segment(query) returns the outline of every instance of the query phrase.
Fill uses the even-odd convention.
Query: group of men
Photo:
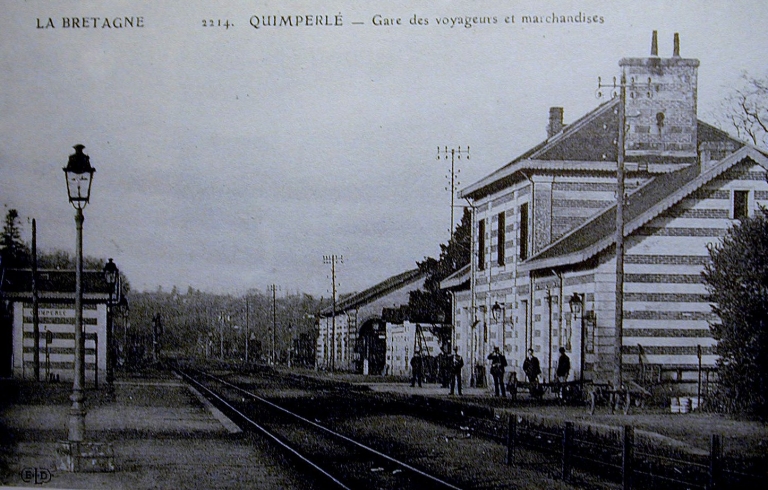
[[[498,347],[494,346],[493,350],[487,358],[491,363],[490,372],[494,382],[494,393],[496,397],[506,397],[506,391],[504,376],[507,363],[506,357],[501,353]],[[462,395],[461,373],[464,363],[462,356],[458,352],[458,347],[454,347],[454,355],[447,356],[447,361],[443,369],[447,372],[449,379],[447,383],[450,387],[450,394]],[[529,382],[531,394],[537,394],[539,390],[539,377],[542,373],[539,359],[535,356],[533,348],[529,350],[523,365],[523,370]],[[411,387],[422,386],[423,372],[423,360],[421,353],[417,350],[411,360],[412,375],[411,380]],[[571,368],[569,359],[564,348],[559,347],[559,357],[556,372],[557,382],[564,383],[567,379]]]
[[[463,357],[458,354],[458,347],[455,347],[453,355],[448,356],[442,368],[445,372],[443,372],[444,386],[450,385],[450,394],[453,395],[456,391],[462,396],[461,372],[464,365]],[[423,376],[423,360],[420,351],[416,350],[410,362],[412,374],[411,381],[411,387],[415,387],[416,383],[421,387]],[[446,381],[445,374],[449,376]]]

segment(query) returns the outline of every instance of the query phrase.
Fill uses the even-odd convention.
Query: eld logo
[[[30,468],[24,468],[21,472],[22,479],[25,483],[29,483],[34,481],[35,484],[43,484],[51,481],[51,473],[48,469]]]

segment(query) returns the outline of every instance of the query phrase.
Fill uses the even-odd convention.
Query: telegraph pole
[[[336,343],[336,326],[335,322],[336,304],[337,291],[336,286],[336,263],[343,263],[343,255],[323,255],[323,263],[327,265],[330,264],[332,273],[332,329],[331,336],[332,334],[331,351],[331,371],[335,371]]]
[[[276,291],[280,289],[280,287],[274,284],[268,285],[268,289],[272,294],[272,300],[273,298],[272,307],[273,324],[272,326],[271,347],[270,362],[274,365],[276,362],[275,352],[276,346]]]
[[[39,304],[37,254],[36,238],[37,234],[36,227],[36,220],[32,218],[32,290],[33,324],[33,333],[35,345],[34,352],[34,375],[35,381],[40,381],[40,339],[39,316]]]
[[[224,358],[224,331],[225,315],[222,311],[219,316],[220,350],[220,359],[223,360]]]
[[[451,198],[451,220],[449,228],[449,240],[453,237],[454,219],[454,201],[457,188],[460,184],[458,180],[458,174],[460,171],[455,168],[455,161],[456,159],[460,160],[463,154],[468,161],[470,149],[468,145],[464,151],[460,145],[458,148],[448,148],[446,145],[442,151],[438,145],[437,150],[437,160],[447,160],[450,154],[451,166],[451,171],[449,176],[446,177],[450,180],[450,188],[446,186],[446,190],[450,190]]]
[[[245,299],[246,313],[245,336],[245,359],[246,365],[249,361],[249,304],[248,293],[246,293]]]
[[[614,363],[613,382],[614,390],[620,390],[622,386],[622,364],[623,326],[624,260],[625,250],[624,227],[625,183],[625,149],[627,86],[633,91],[637,88],[634,78],[627,82],[624,67],[618,84],[614,76],[612,84],[603,84],[600,78],[598,78],[598,89],[604,88],[611,88],[613,97],[619,96],[618,119],[617,158],[616,222],[615,226],[616,260],[615,322],[613,359]],[[647,96],[652,97],[650,77],[647,82]],[[655,55],[655,31],[651,55]],[[597,96],[602,98],[602,93],[598,90]]]

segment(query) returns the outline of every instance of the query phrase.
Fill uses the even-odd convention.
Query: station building
[[[52,379],[73,382],[74,370],[74,354],[75,294],[76,274],[74,270],[39,270],[36,283],[38,302],[38,366],[41,380]],[[2,369],[3,375],[26,379],[34,379],[36,369],[32,271],[28,269],[3,269],[0,287],[1,311],[0,328],[3,338]],[[110,286],[106,283],[103,271],[83,271],[82,279],[83,295],[83,323],[85,334],[85,376],[88,383],[106,379],[108,357],[107,318],[107,305],[110,299]],[[113,304],[119,303],[120,285],[118,281],[111,297]]]
[[[402,321],[397,323],[386,322],[386,364],[385,373],[390,375],[410,377],[412,369],[410,363],[415,351],[419,352],[423,359],[423,374],[430,375],[436,369],[437,359],[441,352],[451,352],[444,342],[440,330],[449,329],[451,325],[414,323],[409,321]]]
[[[316,366],[320,369],[331,369],[357,372],[365,374],[386,374],[388,348],[391,355],[392,344],[387,344],[387,318],[408,304],[410,291],[422,289],[426,275],[417,269],[413,269],[389,278],[363,291],[342,298],[337,301],[335,307],[331,306],[321,311],[318,318],[317,331]]]
[[[718,242],[732,224],[768,203],[767,154],[697,119],[698,60],[680,57],[677,34],[671,58],[658,57],[655,32],[650,57],[620,59],[619,68],[626,80],[625,97],[615,96],[566,126],[563,108],[551,107],[544,141],[458,193],[472,208],[472,263],[440,283],[453,296],[454,340],[469,367],[465,372],[466,382],[480,382],[488,353],[496,346],[502,348],[513,371],[523,380],[522,364],[530,347],[540,360],[544,381],[553,381],[560,346],[571,357],[571,379],[612,382],[616,337],[620,337],[622,377],[642,383],[669,381],[695,382],[700,372],[715,369],[717,352],[708,324],[715,320],[701,274],[708,259],[708,245]],[[624,124],[625,198],[623,204],[623,268],[617,268],[617,186],[618,136],[620,124]],[[621,336],[617,336],[617,271],[623,271]]]

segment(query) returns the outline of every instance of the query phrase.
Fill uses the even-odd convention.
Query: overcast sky
[[[437,147],[471,147],[470,160],[456,161],[464,188],[544,139],[549,106],[564,106],[566,124],[600,104],[595,97],[597,78],[617,75],[620,58],[649,56],[652,30],[658,30],[660,56],[671,56],[673,32],[680,32],[682,57],[699,58],[699,118],[707,121],[743,71],[762,76],[768,71],[768,8],[763,1],[535,1],[370,2],[348,1],[233,1],[93,2],[0,0],[0,201],[24,216],[24,237],[31,238],[27,217],[37,219],[39,249],[75,249],[74,211],[67,201],[63,170],[74,144],[83,143],[96,170],[91,202],[85,210],[84,254],[114,259],[137,291],[176,287],[237,294],[277,283],[284,290],[330,295],[330,267],[323,264],[323,254],[344,255],[337,271],[340,292],[357,291],[411,268],[425,256],[437,256],[450,231],[449,161],[435,159]],[[342,26],[251,27],[251,16],[310,14],[342,18]],[[522,15],[580,15],[599,22],[560,24],[522,24]],[[497,23],[454,27],[438,24],[436,18],[496,16]],[[104,27],[104,20],[143,16],[143,28]],[[96,28],[65,28],[63,17],[98,18]],[[374,15],[401,20],[402,25],[374,26]],[[410,26],[413,15],[429,20],[429,25]]]

